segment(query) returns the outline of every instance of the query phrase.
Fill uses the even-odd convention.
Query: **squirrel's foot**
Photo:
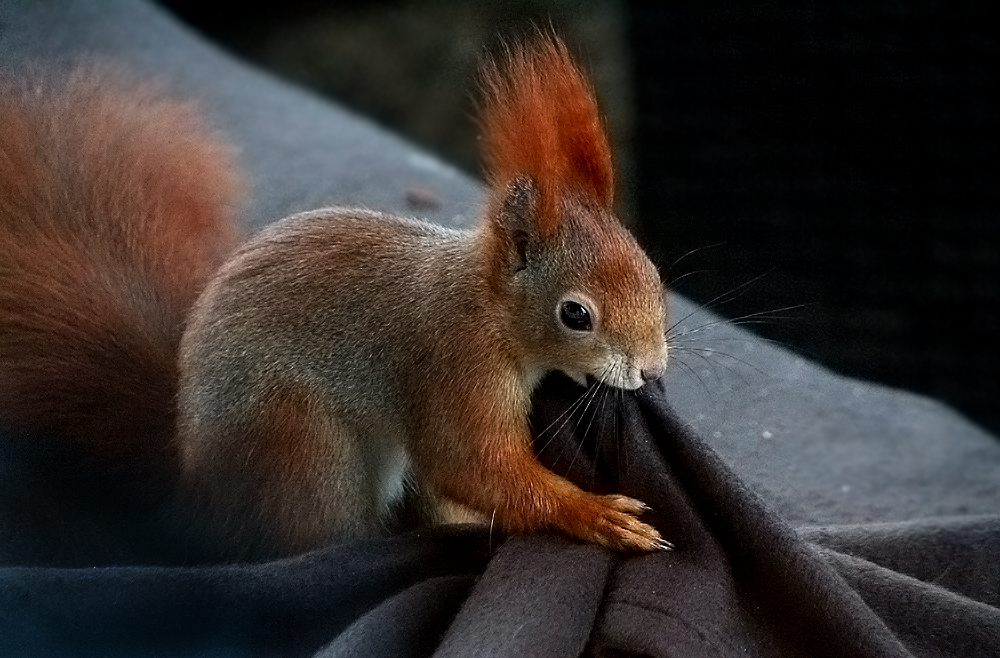
[[[656,529],[638,519],[638,515],[649,510],[648,506],[638,500],[621,495],[593,496],[589,503],[586,513],[589,522],[576,533],[583,540],[621,551],[636,551],[647,552],[673,549],[673,545],[662,537]]]

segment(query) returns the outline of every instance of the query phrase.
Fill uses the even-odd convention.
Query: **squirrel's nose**
[[[645,383],[656,380],[663,376],[666,368],[664,364],[658,364],[656,365],[648,366],[641,369],[641,377]]]

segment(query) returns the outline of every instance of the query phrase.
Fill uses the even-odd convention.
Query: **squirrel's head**
[[[541,34],[524,48],[508,52],[504,61],[484,67],[481,115],[483,148],[490,193],[483,231],[489,281],[513,313],[510,319],[529,367],[542,370],[559,369],[582,383],[588,375],[617,388],[634,389],[664,373],[667,356],[663,294],[658,273],[634,239],[612,214],[613,176],[610,153],[592,89],[560,40]]]
[[[513,181],[487,227],[492,284],[512,313],[509,320],[528,367],[538,371],[559,370],[584,384],[588,376],[621,389],[637,389],[650,380],[659,378],[666,368],[665,311],[661,282],[656,269],[627,230],[608,212],[578,197],[567,197],[559,208],[561,219],[557,232],[544,237],[538,233],[538,203],[534,184],[527,178]]]

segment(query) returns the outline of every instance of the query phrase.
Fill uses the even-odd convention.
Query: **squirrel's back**
[[[108,67],[94,65],[61,77],[38,75],[18,81],[0,81],[0,424],[7,428],[55,437],[99,463],[121,465],[171,449],[177,380],[175,358],[185,314],[204,285],[235,244],[238,234],[234,218],[239,181],[229,149],[202,124],[195,106],[170,98],[154,85],[139,83]]]

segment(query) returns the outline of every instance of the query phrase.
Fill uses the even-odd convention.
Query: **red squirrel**
[[[541,35],[484,70],[480,121],[488,190],[478,228],[455,230],[361,209],[330,208],[297,214],[273,224],[231,251],[236,234],[231,208],[237,176],[223,149],[179,105],[116,89],[102,100],[99,82],[82,94],[73,82],[43,103],[4,100],[0,175],[5,184],[0,241],[0,371],[0,420],[61,434],[108,459],[129,458],[138,435],[167,443],[180,468],[174,515],[189,520],[214,550],[230,556],[262,558],[293,554],[336,540],[375,534],[406,491],[416,492],[429,519],[450,520],[458,503],[510,533],[555,532],[618,550],[649,551],[671,547],[654,528],[636,518],[647,506],[626,496],[591,494],[541,466],[531,449],[530,396],[544,374],[554,370],[621,389],[637,389],[666,369],[665,310],[658,271],[612,213],[613,177],[610,154],[591,87],[561,41]],[[55,121],[67,122],[69,142],[57,144]]]

